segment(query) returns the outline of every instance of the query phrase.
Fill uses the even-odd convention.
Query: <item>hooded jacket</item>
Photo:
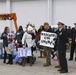
[[[26,32],[25,32],[22,39],[22,44],[26,46],[27,44],[27,47],[32,47],[33,45],[32,35]]]
[[[19,30],[16,32],[15,39],[15,40],[20,41],[21,41],[24,33],[23,30]]]

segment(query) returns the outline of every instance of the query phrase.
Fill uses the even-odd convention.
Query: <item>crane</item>
[[[17,21],[16,13],[12,13],[8,14],[0,14],[0,20],[13,20],[14,22],[15,28],[17,32],[18,28]]]

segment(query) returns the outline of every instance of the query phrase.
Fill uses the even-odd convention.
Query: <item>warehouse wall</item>
[[[51,9],[51,2],[50,4],[50,8],[48,9],[48,4],[47,0],[11,0],[11,7],[10,5],[11,9],[11,12],[15,12],[17,15],[17,21],[18,25],[22,25],[24,28],[25,29],[27,23],[30,22],[35,25],[36,25],[37,30],[38,29],[40,25],[47,21],[48,21],[48,11],[49,9],[51,14],[52,11],[52,16],[49,16],[50,18],[50,22],[51,22],[53,18],[53,24],[51,25],[56,25],[59,20],[63,21],[66,25],[74,26],[73,23],[76,22],[76,9],[75,11],[76,7],[76,0],[52,0],[53,5]],[[9,26],[10,27],[11,25],[12,30],[15,30],[13,21],[12,21],[10,26],[7,24],[9,24],[8,21],[0,21],[0,25],[1,29],[0,32],[2,32],[5,26]],[[6,4],[5,0],[4,1],[2,0],[0,2],[0,13],[6,13]]]
[[[47,17],[48,17],[47,12],[47,0],[31,0],[27,1],[27,0],[26,1],[12,2],[12,7],[11,5],[12,9],[12,12],[15,12],[17,14],[18,24],[19,25],[23,25],[25,27],[28,22],[32,23],[32,24],[36,25],[37,30],[38,29],[40,25],[47,21],[48,20]]]
[[[8,21],[0,20],[0,32],[1,34],[4,30],[5,26],[11,26],[9,25],[8,25]],[[5,14],[6,12],[6,3],[4,2],[0,2],[0,14]]]
[[[75,26],[73,24],[75,21],[76,23],[76,0],[53,0],[53,24],[57,24],[58,20],[64,21],[63,22],[67,25]]]

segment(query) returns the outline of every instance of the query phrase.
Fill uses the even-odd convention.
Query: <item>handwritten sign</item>
[[[54,48],[55,42],[55,40],[53,40],[57,38],[57,34],[53,33],[47,32],[42,31],[44,32],[41,32],[40,45],[52,48]]]
[[[31,48],[18,48],[18,57],[25,57],[32,56],[32,53]]]

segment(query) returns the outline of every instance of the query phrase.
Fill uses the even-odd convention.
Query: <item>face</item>
[[[61,24],[58,24],[58,27],[59,29],[63,27]]]
[[[42,30],[42,26],[40,26],[41,31]]]
[[[76,23],[75,26],[76,28]]]
[[[7,33],[11,32],[10,31],[9,27],[8,29],[7,27]]]
[[[64,29],[66,29],[65,25],[64,27],[63,25]]]
[[[49,25],[45,25],[44,27],[47,31],[49,29]]]
[[[11,31],[11,33],[14,33],[14,31]]]
[[[21,27],[20,25],[19,30],[22,30],[22,26]]]
[[[8,39],[8,43],[10,43],[10,41]]]
[[[33,33],[33,30],[31,30],[27,32],[32,33]]]

